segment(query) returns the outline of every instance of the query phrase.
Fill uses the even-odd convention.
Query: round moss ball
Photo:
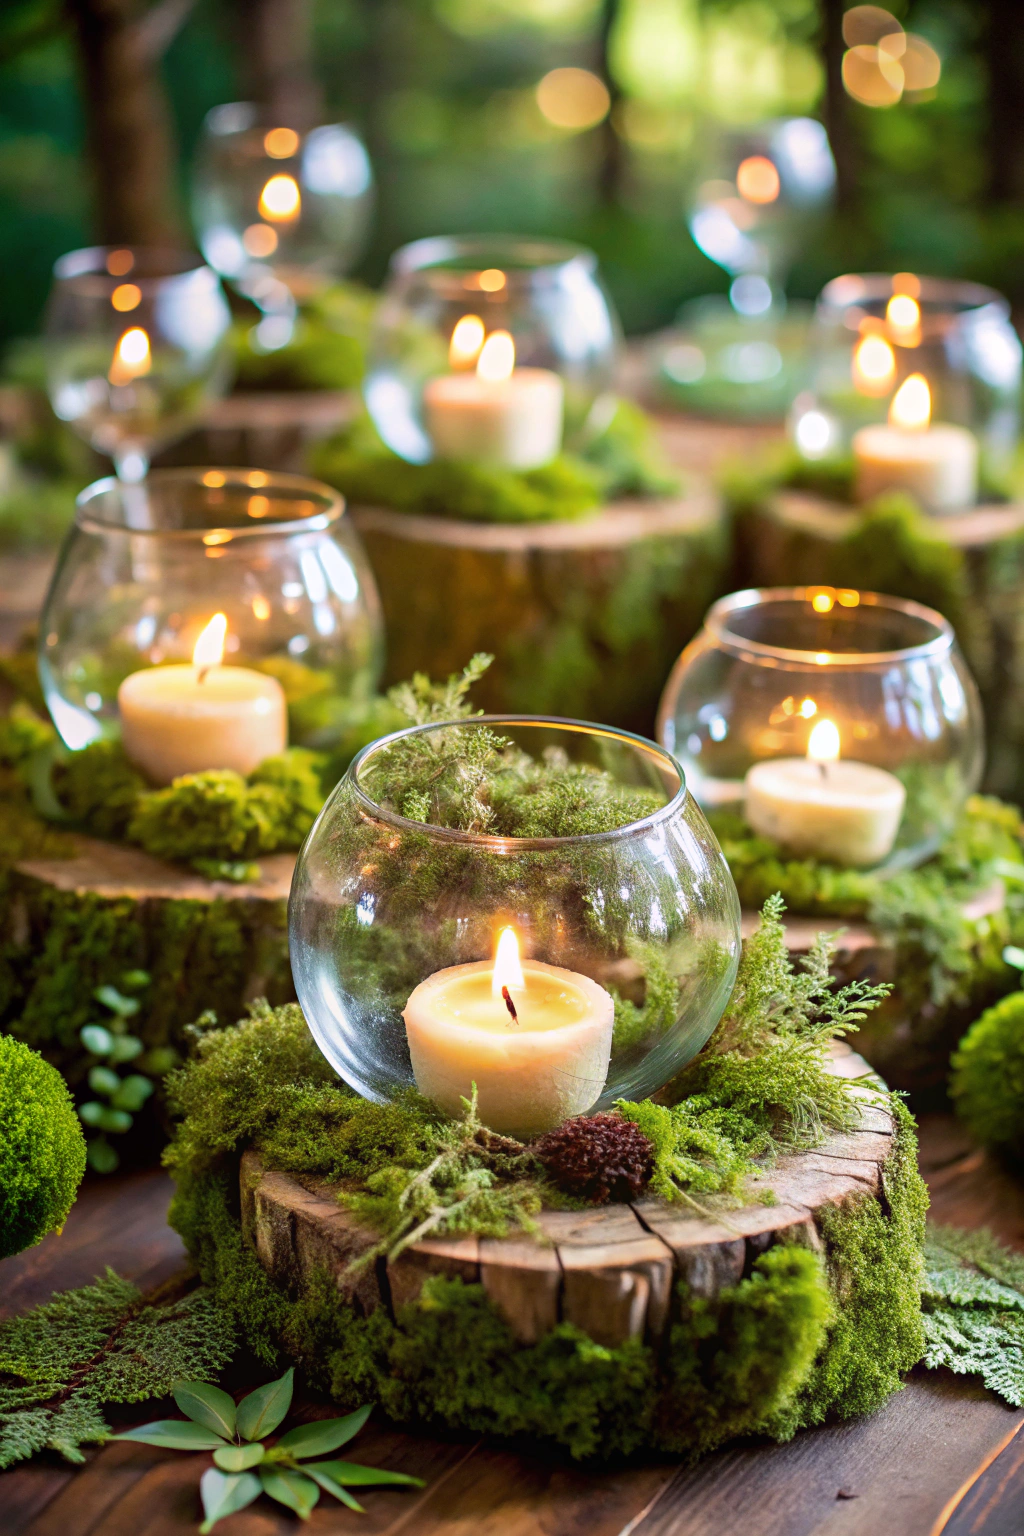
[[[86,1141],[68,1089],[60,1073],[31,1048],[9,1036],[0,1035],[0,1259],[30,1247],[51,1231],[62,1226],[75,1199],[86,1165]]]
[[[953,1057],[950,1090],[958,1112],[979,1142],[1005,1151],[1016,1157],[1024,1158],[1024,990],[1009,995],[983,1013],[966,1034]]]

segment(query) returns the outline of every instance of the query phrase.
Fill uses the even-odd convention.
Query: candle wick
[[[204,683],[207,674],[210,669],[210,666],[202,666],[197,669],[198,674],[197,681],[200,684]]]
[[[503,986],[501,990],[501,994],[513,1022],[518,1025],[518,1016],[517,1011],[507,986]]]
[[[818,767],[822,779],[828,779],[827,762],[819,759]]]

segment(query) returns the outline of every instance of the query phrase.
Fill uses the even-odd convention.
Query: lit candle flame
[[[868,333],[857,343],[853,358],[853,378],[857,392],[870,396],[880,396],[888,393],[895,379],[896,365],[893,349],[885,338],[875,333]]]
[[[830,720],[826,718],[819,721],[811,731],[808,743],[807,760],[823,764],[837,761],[840,756],[840,735],[837,726]]]
[[[513,339],[510,332],[499,330],[488,336],[481,349],[477,363],[476,372],[480,378],[489,382],[500,382],[510,377],[515,367],[515,348]]]
[[[451,338],[449,352],[449,365],[454,370],[463,370],[472,366],[476,361],[485,342],[485,329],[483,321],[477,315],[469,314],[462,317],[455,326]]]
[[[151,365],[150,343],[146,330],[141,327],[132,327],[124,332],[117,343],[108,377],[113,385],[125,385],[149,372]]]
[[[521,962],[517,936],[513,928],[505,927],[499,932],[492,978],[492,996],[499,1000],[503,998],[503,989],[523,989],[525,985]]]
[[[910,431],[924,430],[929,426],[931,411],[931,400],[929,387],[923,374],[912,374],[904,382],[893,398],[889,412],[889,421],[891,425]]]
[[[222,611],[214,614],[197,639],[193,652],[192,663],[203,675],[208,669],[221,663],[223,658],[228,624],[227,616]]]
[[[886,311],[886,321],[897,335],[897,340],[906,340],[907,336],[917,331],[921,317],[920,308],[915,298],[905,293],[896,294],[889,300]]]
[[[295,178],[286,174],[278,174],[271,177],[264,186],[259,199],[258,210],[262,219],[280,222],[296,219],[301,211],[301,194]]]

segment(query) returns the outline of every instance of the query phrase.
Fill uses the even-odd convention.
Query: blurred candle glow
[[[889,393],[895,379],[896,369],[895,357],[892,347],[886,339],[877,333],[869,332],[858,342],[853,354],[853,374],[854,384],[859,393],[872,397],[880,397]]]
[[[264,186],[259,199],[258,210],[262,219],[279,222],[290,222],[297,218],[301,211],[301,196],[298,184],[293,176],[285,174],[278,174],[271,177]]]
[[[113,385],[125,385],[148,373],[151,367],[151,352],[148,334],[143,327],[133,327],[123,333],[117,344],[108,377]]]
[[[930,425],[932,404],[929,384],[923,375],[915,372],[906,378],[891,400],[887,423],[862,427],[853,437],[853,449],[856,462],[856,493],[861,502],[892,489],[906,490],[916,497],[925,509],[938,514],[961,511],[975,501],[977,492],[978,444],[974,434],[966,428],[946,422]]]
[[[475,364],[485,340],[485,329],[483,321],[477,315],[469,314],[462,317],[456,324],[452,333],[449,349],[449,364],[453,371],[469,368]]]

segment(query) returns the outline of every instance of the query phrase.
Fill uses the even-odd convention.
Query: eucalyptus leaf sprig
[[[294,1371],[290,1368],[284,1376],[251,1392],[236,1405],[228,1393],[213,1385],[183,1380],[172,1389],[175,1402],[188,1417],[184,1420],[159,1420],[112,1438],[189,1451],[212,1451],[215,1466],[205,1471],[199,1484],[205,1518],[200,1528],[201,1536],[208,1536],[218,1521],[248,1506],[263,1492],[304,1519],[308,1519],[323,1490],[356,1512],[365,1512],[348,1490],[349,1486],[401,1485],[423,1487],[423,1480],[408,1475],[339,1460],[311,1463],[312,1459],[338,1450],[360,1431],[372,1410],[367,1405],[344,1417],[298,1425],[268,1447],[262,1443],[283,1421],[291,1407]]]

